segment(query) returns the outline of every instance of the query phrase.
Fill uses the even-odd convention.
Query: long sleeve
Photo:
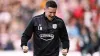
[[[27,26],[25,30],[22,35],[21,42],[21,48],[23,45],[27,46],[27,43],[30,38],[31,38],[32,34],[34,31],[34,23],[33,19],[32,19]]]
[[[61,23],[60,34],[60,41],[61,39],[63,49],[66,49],[66,47],[69,51],[69,42],[68,35],[64,22]]]

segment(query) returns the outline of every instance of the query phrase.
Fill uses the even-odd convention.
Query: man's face
[[[49,8],[45,8],[45,13],[48,19],[52,19],[53,15],[54,17],[56,13],[56,9],[58,8],[47,7]]]

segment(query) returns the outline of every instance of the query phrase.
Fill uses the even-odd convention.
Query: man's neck
[[[48,17],[46,15],[45,13],[45,17],[47,17],[48,20],[51,21],[54,19],[50,17]]]

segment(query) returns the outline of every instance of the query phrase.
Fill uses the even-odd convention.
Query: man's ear
[[[44,11],[46,11],[46,7],[44,7]]]

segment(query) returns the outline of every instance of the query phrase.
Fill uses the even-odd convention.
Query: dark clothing
[[[32,33],[34,33],[33,40],[34,45],[33,43],[34,47],[34,56],[58,56],[59,54],[59,46],[60,40],[61,40],[63,48],[64,50],[65,48],[69,49],[69,41],[67,31],[64,23],[62,19],[61,19],[56,16],[54,16],[52,21],[50,21],[46,18],[48,17],[45,17],[45,14],[44,14],[37,16],[33,17],[26,29],[23,34],[21,41],[21,46],[26,45],[27,45],[28,40],[31,38]]]

